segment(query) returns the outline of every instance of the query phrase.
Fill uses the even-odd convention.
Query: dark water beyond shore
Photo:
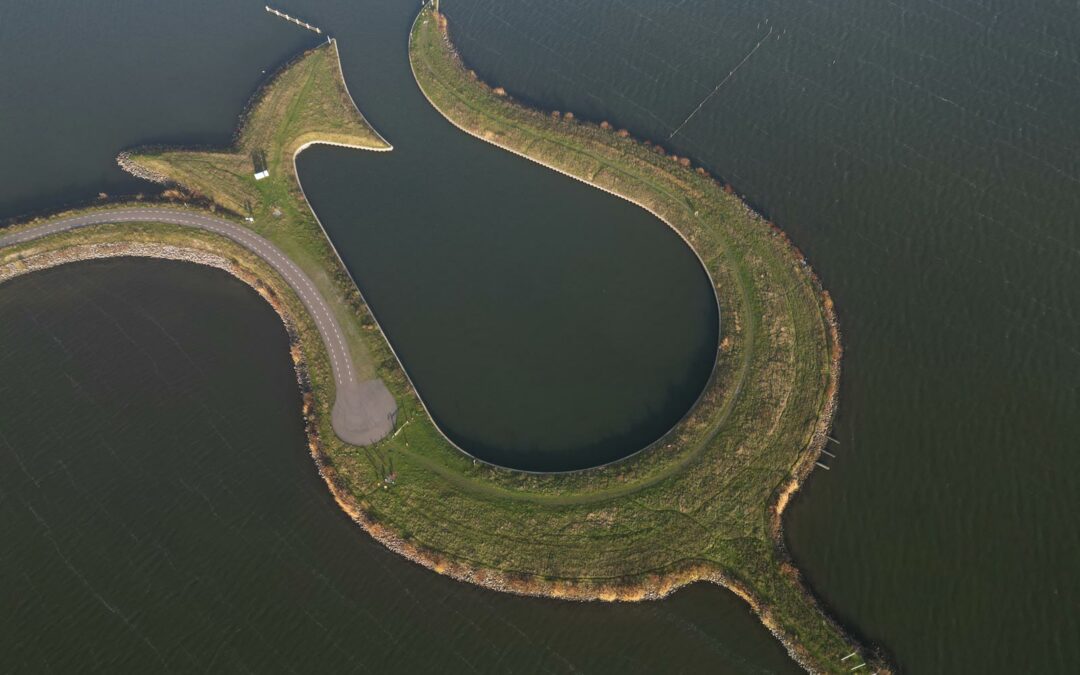
[[[76,263],[0,285],[0,404],[4,413],[0,436],[0,597],[0,672],[92,671],[125,672],[656,672],[669,668],[691,672],[718,666],[740,672],[793,672],[794,668],[739,600],[719,588],[701,588],[667,602],[633,606],[587,605],[511,597],[450,581],[401,559],[367,537],[336,507],[306,452],[298,392],[280,319],[251,289],[219,271],[159,260]]]
[[[681,239],[654,217],[639,208],[455,133],[423,99],[411,76],[404,50],[415,6],[399,5],[324,17],[347,51],[350,38],[378,54],[379,64],[363,66],[382,75],[380,82],[352,82],[367,97],[393,107],[371,111],[377,128],[396,145],[393,153],[365,153],[318,146],[300,156],[299,166],[305,190],[437,421],[458,444],[493,464],[531,470],[575,470],[617,460],[656,440],[682,417],[700,393],[712,369],[718,335],[716,302],[704,271]],[[11,156],[35,156],[32,167],[10,167],[15,186],[31,182],[46,195],[67,175],[88,180],[88,173],[65,165],[75,153],[84,164],[107,164],[119,149],[117,142],[180,141],[188,127],[194,130],[187,142],[225,144],[246,96],[265,71],[316,38],[260,11],[186,8],[184,27],[151,29],[166,34],[147,69],[130,49],[153,49],[154,41],[130,47],[120,38],[98,65],[89,44],[71,50],[91,64],[69,69],[66,61],[39,66],[40,50],[17,58],[15,90],[46,82],[86,112],[86,119],[73,127],[70,107],[50,105],[41,97],[11,101]],[[200,25],[213,22],[235,31],[254,24],[256,37],[243,38],[244,59],[234,59],[220,27],[204,35]],[[144,9],[109,17],[137,31],[155,11]],[[29,139],[59,127],[72,132],[43,150]],[[32,42],[42,27],[18,20],[12,38]],[[99,118],[108,122],[80,154],[84,126]],[[172,74],[172,47],[185,54],[200,50],[200,58],[177,65],[183,73]],[[84,104],[85,90],[115,68],[117,72]],[[13,193],[16,205],[42,203],[28,189]],[[121,176],[115,190],[147,189]],[[357,23],[379,29],[362,37],[348,28]],[[51,183],[44,181],[54,164],[62,167]]]
[[[1073,672],[1080,668],[1077,582],[1080,407],[1080,227],[1080,12],[1065,2],[905,0],[882,7],[853,1],[611,2],[443,0],[463,54],[483,77],[536,104],[627,127],[641,137],[664,141],[703,100],[705,105],[667,144],[728,180],[793,236],[837,300],[847,349],[832,471],[815,474],[786,519],[790,547],[815,589],[848,625],[888,648],[909,672]],[[338,514],[306,458],[281,325],[255,295],[222,274],[165,263],[83,264],[0,286],[0,529],[0,589],[9,611],[0,630],[0,670],[34,671],[83,664],[168,667],[493,672],[762,672],[793,668],[738,601],[715,588],[690,588],[663,602],[631,606],[574,605],[505,597],[448,582],[383,552]],[[655,287],[695,289],[691,269],[647,219],[463,136],[425,106],[409,80],[405,42],[415,3],[292,2],[285,8],[335,31],[351,91],[362,109],[398,150],[378,157],[320,148],[301,156],[301,174],[322,218],[396,341],[418,354],[427,348],[433,388],[450,342],[462,346],[453,369],[484,355],[480,337],[431,332],[456,301],[475,323],[490,308],[518,307],[518,326],[565,309],[576,288],[492,284],[542,258],[565,279],[577,274],[657,283],[634,288],[642,304],[603,305],[603,286],[586,287],[577,312],[611,311],[590,339],[660,303]],[[148,190],[112,168],[115,151],[145,141],[223,143],[258,77],[311,40],[247,3],[127,3],[100,10],[56,2],[0,4],[0,217],[105,192]],[[709,343],[692,299],[668,310],[687,330],[638,345],[634,382],[694,372],[694,346]],[[555,386],[536,379],[537,358],[508,343],[498,354],[501,386],[517,379],[521,397]],[[631,389],[595,411],[612,429],[663,407],[662,400],[634,409]],[[448,371],[446,397],[460,397],[463,430],[485,394]],[[617,268],[637,247],[657,252],[645,273]],[[421,298],[416,273],[435,270],[432,298]],[[559,367],[609,369],[566,356]],[[576,435],[603,436],[583,422]]]
[[[1080,517],[1074,505],[1080,486],[1080,168],[1080,10],[1075,3],[1013,0],[873,3],[838,1],[682,3],[510,3],[480,0],[447,3],[462,53],[485,78],[542,105],[612,122],[649,138],[666,139],[716,86],[723,85],[668,144],[723,176],[793,236],[836,299],[847,349],[832,469],[813,478],[787,519],[790,547],[812,583],[845,621],[890,649],[910,672],[1074,672],[1080,669]]]

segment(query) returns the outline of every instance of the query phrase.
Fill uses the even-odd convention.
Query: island
[[[782,512],[820,457],[835,410],[841,350],[833,304],[802,256],[780,230],[749,208],[731,189],[683,159],[616,129],[518,105],[502,88],[488,86],[464,66],[451,41],[445,17],[426,5],[410,31],[409,55],[417,83],[434,107],[463,131],[645,208],[678,233],[697,255],[713,284],[723,323],[712,376],[697,403],[670,433],[623,461],[577,472],[546,474],[507,470],[475,460],[441,433],[303,195],[295,166],[295,155],[315,142],[372,150],[392,149],[357,110],[344,84],[334,40],[304,53],[273,76],[244,112],[233,147],[219,151],[145,147],[120,154],[119,163],[132,173],[166,185],[171,204],[130,202],[95,206],[18,224],[0,234],[0,280],[76,260],[121,256],[162,257],[222,268],[253,286],[278,312],[287,326],[312,459],[340,507],[375,539],[409,559],[456,579],[504,592],[578,600],[630,601],[658,599],[694,581],[714,581],[741,596],[797,662],[811,672],[889,672],[887,662],[831,619],[808,590],[783,546]]]

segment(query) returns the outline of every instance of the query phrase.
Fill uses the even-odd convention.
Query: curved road
[[[30,241],[55,233],[92,225],[131,222],[157,222],[174,224],[201,229],[225,236],[257,255],[278,272],[298,296],[314,320],[329,355],[337,393],[332,413],[332,425],[336,434],[347,443],[358,445],[369,445],[384,437],[393,429],[396,413],[396,403],[383,382],[377,378],[360,382],[356,379],[351,356],[339,325],[325,301],[307,275],[272,243],[244,227],[224,219],[196,212],[157,208],[124,207],[53,220],[21,232],[0,236],[0,248]]]

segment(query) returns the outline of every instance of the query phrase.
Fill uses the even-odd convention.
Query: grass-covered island
[[[831,301],[800,254],[778,229],[760,217],[728,189],[688,162],[603,124],[582,123],[569,114],[545,113],[515,103],[502,88],[488,86],[464,66],[450,40],[446,18],[429,8],[422,11],[412,29],[409,53],[417,82],[434,107],[461,130],[638,204],[654,213],[680,234],[698,254],[714,282],[722,317],[721,343],[713,376],[701,400],[678,427],[649,450],[613,466],[566,476],[528,476],[480,468],[468,474],[488,478],[492,516],[496,504],[502,520],[472,518],[477,509],[455,495],[456,509],[437,508],[428,530],[410,529],[413,538],[460,568],[453,573],[490,583],[490,569],[499,570],[496,585],[522,592],[581,598],[635,599],[660,596],[696,578],[718,581],[743,596],[801,664],[813,671],[887,670],[883,661],[854,642],[812,599],[783,548],[781,514],[792,495],[813,467],[824,444],[836,403],[840,353],[839,335]],[[452,548],[431,542],[449,540],[462,520],[484,548],[466,539]],[[489,533],[503,534],[502,539],[488,542]],[[397,521],[386,513],[389,528]],[[415,502],[424,512],[433,507]]]
[[[639,600],[660,598],[693,581],[714,581],[741,595],[802,666],[820,672],[884,671],[886,666],[825,615],[808,592],[782,546],[781,512],[821,451],[835,406],[840,350],[832,304],[803,260],[783,235],[707,175],[613,130],[523,108],[464,69],[447,36],[445,21],[429,8],[421,11],[410,37],[410,56],[417,81],[434,106],[461,129],[642,205],[680,233],[697,252],[715,284],[723,325],[714,373],[700,400],[674,430],[644,451],[611,466],[565,474],[529,474],[484,465],[459,452],[436,428],[305,200],[295,173],[294,155],[310,142],[326,141],[371,149],[390,148],[356,110],[344,87],[333,42],[308,52],[282,70],[256,97],[243,117],[234,148],[223,151],[147,148],[122,155],[121,164],[136,174],[182,188],[204,199],[204,206],[148,208],[145,222],[103,223],[52,233],[48,228],[79,213],[37,219],[4,232],[42,232],[39,238],[0,246],[0,279],[74,260],[115,255],[156,255],[223,267],[259,289],[286,319],[302,389],[311,454],[340,506],[380,542],[414,561],[453,578],[508,592],[581,600]],[[298,296],[266,262],[235,240],[180,224],[174,214],[211,211],[268,239],[310,278],[341,326],[357,373],[383,380],[398,404],[394,432],[369,447],[349,446],[334,433],[330,415],[336,391],[327,350]]]

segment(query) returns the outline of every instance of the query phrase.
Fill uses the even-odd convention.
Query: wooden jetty
[[[266,5],[264,6],[266,11],[283,19],[320,35],[324,32],[317,27]]]

